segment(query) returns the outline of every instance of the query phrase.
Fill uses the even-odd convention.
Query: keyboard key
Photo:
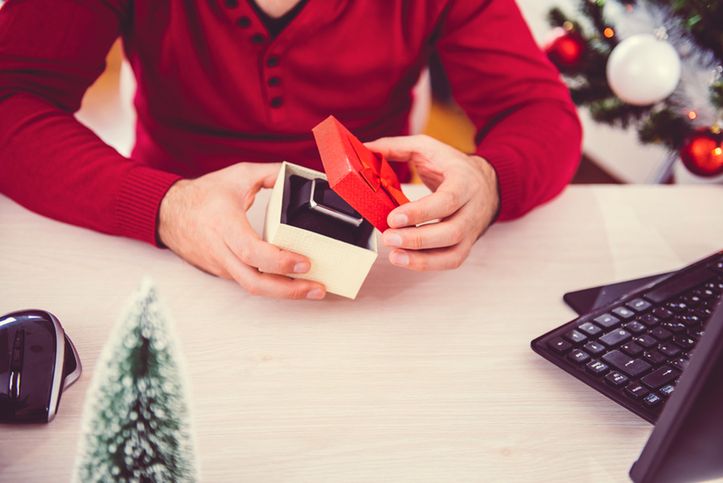
[[[673,313],[667,309],[663,307],[658,307],[652,311],[652,314],[661,320],[665,320],[673,316]]]
[[[659,389],[659,393],[663,395],[668,397],[674,392],[675,386],[671,384],[669,384]]]
[[[605,352],[606,349],[605,346],[599,343],[594,341],[591,341],[586,344],[583,347],[587,352],[593,355],[597,355],[601,353]]]
[[[658,346],[659,351],[666,356],[671,357],[678,355],[682,351],[679,347],[672,343],[663,343]]]
[[[587,362],[590,358],[589,354],[588,354],[580,349],[575,349],[568,354],[568,359],[574,362],[579,364]]]
[[[712,309],[708,307],[703,307],[705,308],[699,308],[696,310],[696,314],[704,320],[706,321],[711,317],[712,313]]]
[[[634,378],[648,371],[651,367],[651,365],[640,359],[634,359],[618,350],[614,350],[604,355],[602,359],[609,364],[622,372],[628,376]]]
[[[658,327],[659,328],[652,329],[649,333],[650,335],[654,337],[658,340],[661,341],[665,341],[671,338],[672,337],[672,333],[662,328]]]
[[[708,298],[700,303],[698,308],[710,308],[717,303],[717,298],[718,297],[714,296]],[[691,309],[692,312],[695,309]]]
[[[627,319],[631,318],[635,316],[635,312],[632,310],[624,306],[620,306],[613,309],[612,312],[616,315],[622,319]]]
[[[584,341],[588,339],[587,338],[586,336],[580,332],[576,330],[572,330],[567,332],[564,336],[564,338],[573,343],[579,343]]]
[[[707,289],[719,294],[721,292],[721,288],[717,282],[710,282],[706,284],[705,283],[704,289]]]
[[[686,357],[680,357],[670,360],[670,365],[676,368],[681,371],[683,371],[688,367],[689,363],[689,359]]]
[[[617,325],[620,321],[616,316],[606,313],[594,318],[594,322],[605,328],[611,328]]]
[[[672,340],[676,345],[680,346],[683,350],[688,350],[694,347],[696,343],[696,340],[690,337],[686,336],[675,336]]]
[[[662,398],[656,394],[655,393],[651,393],[646,395],[643,399],[644,404],[649,407],[654,407],[661,403],[662,402]]]
[[[626,305],[635,311],[640,312],[646,310],[651,307],[651,304],[647,301],[641,298],[636,298],[626,303]]]
[[[670,311],[674,313],[678,313],[685,312],[688,307],[684,302],[669,302],[666,306]]]
[[[651,350],[647,351],[643,354],[643,358],[648,362],[656,366],[663,363],[667,361],[666,357],[656,350]]]
[[[641,383],[651,389],[656,389],[673,381],[680,375],[680,371],[666,365],[661,367],[642,378]]]
[[[675,334],[683,333],[687,331],[687,327],[683,324],[679,322],[675,321],[668,321],[661,324],[661,327]]]
[[[579,326],[578,329],[583,332],[591,336],[594,336],[598,334],[603,331],[598,326],[590,322],[585,322],[585,323]]]
[[[634,342],[630,341],[621,346],[620,349],[627,354],[633,357],[637,356],[644,351],[642,347]]]
[[[698,294],[694,293],[683,298],[683,299],[689,307],[695,307],[701,303],[702,301],[701,297],[699,295],[699,291]]]
[[[658,340],[648,334],[642,334],[634,339],[636,342],[646,348],[649,348],[657,345],[658,344]]]
[[[660,321],[660,319],[659,319],[651,313],[650,313],[642,315],[639,319],[638,319],[646,325],[650,327],[656,326]]]
[[[676,275],[666,279],[644,295],[646,299],[655,303],[661,303],[677,295],[687,291],[710,280],[715,274],[704,267],[700,267],[685,273]]]
[[[591,361],[586,365],[586,369],[591,373],[597,376],[600,376],[608,372],[609,366],[601,361]]]
[[[690,328],[699,326],[702,322],[702,319],[696,314],[687,314],[687,315],[676,317],[676,321],[681,323],[685,325]]]
[[[613,347],[621,343],[625,342],[631,338],[631,334],[625,330],[621,329],[616,329],[606,334],[599,338],[599,341],[603,343],[609,347]]]
[[[569,350],[573,345],[559,337],[554,338],[549,340],[547,344],[551,349],[559,354],[563,354]]]
[[[605,376],[605,380],[610,384],[616,387],[618,387],[624,384],[628,381],[628,377],[617,371],[612,371]]]
[[[646,396],[649,392],[645,387],[638,383],[632,383],[625,388],[626,394],[630,397],[637,399]]]
[[[645,331],[647,329],[644,325],[637,321],[631,321],[624,325],[624,328],[630,332],[635,334],[639,334]]]

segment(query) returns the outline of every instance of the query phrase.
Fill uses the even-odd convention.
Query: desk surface
[[[529,349],[529,340],[574,317],[560,299],[563,291],[675,269],[720,249],[723,238],[723,190],[719,187],[571,187],[559,198],[519,221],[497,225],[477,244],[466,264],[459,271],[419,274],[395,268],[380,256],[356,302],[334,297],[322,302],[274,301],[249,296],[231,283],[199,272],[169,253],[129,240],[102,235],[42,218],[0,196],[0,313],[31,306],[54,311],[77,346],[86,370],[78,383],[64,394],[57,417],[49,426],[0,427],[0,481],[66,481],[72,470],[79,433],[82,404],[99,352],[126,299],[146,273],[152,275],[175,320],[190,380],[192,420],[203,481],[397,481],[624,481],[652,427],[537,356]],[[262,195],[250,215],[258,228],[266,198]],[[421,187],[410,187],[410,194],[422,194]]]

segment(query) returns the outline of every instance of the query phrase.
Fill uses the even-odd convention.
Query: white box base
[[[359,291],[378,255],[377,230],[372,231],[368,248],[363,248],[287,224],[281,223],[281,215],[285,183],[292,174],[310,179],[317,178],[327,179],[324,173],[285,162],[283,162],[268,204],[263,235],[265,240],[276,246],[309,257],[311,264],[311,270],[305,274],[289,276],[316,281],[325,285],[328,292],[354,299]]]

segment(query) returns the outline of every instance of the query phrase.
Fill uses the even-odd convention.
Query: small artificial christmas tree
[[[185,395],[174,342],[170,334],[170,320],[160,306],[155,289],[149,280],[145,280],[106,345],[97,365],[88,394],[84,414],[84,430],[75,475],[76,481],[87,482],[127,481],[146,482],[187,482],[197,480]]]
[[[569,86],[575,103],[589,108],[592,118],[601,123],[624,128],[635,127],[642,142],[662,144],[671,150],[670,165],[678,156],[690,171],[701,176],[715,176],[723,173],[723,48],[723,0],[579,0],[580,17],[572,18],[556,7],[549,12],[549,21],[556,33],[546,47],[548,56],[559,68]]]

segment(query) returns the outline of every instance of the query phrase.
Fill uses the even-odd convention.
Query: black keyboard
[[[613,303],[577,318],[533,340],[531,344],[534,351],[619,404],[650,422],[655,422],[667,399],[675,389],[679,377],[686,367],[691,353],[704,333],[706,324],[723,293],[723,250],[711,256],[688,266],[661,281],[648,284],[618,299]]]

